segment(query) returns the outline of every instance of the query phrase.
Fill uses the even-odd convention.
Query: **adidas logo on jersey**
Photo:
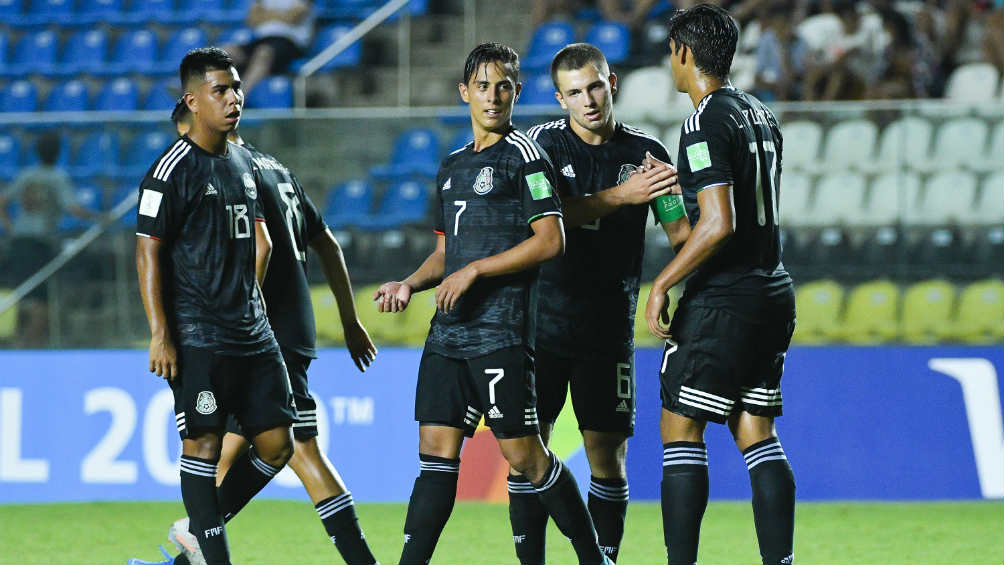
[[[446,182],[443,185],[441,190],[444,191],[449,190],[451,187],[451,182],[452,178],[448,178]]]
[[[561,171],[563,175],[569,178],[575,178],[576,176],[575,172],[571,164],[564,166]]]
[[[630,411],[630,410],[625,400],[622,399],[618,405],[616,409],[617,412],[621,412],[626,413]]]
[[[205,196],[213,196],[218,195],[218,192],[216,188],[210,183],[207,186],[205,193]]]
[[[491,419],[499,419],[503,418],[503,414],[496,406],[492,406],[487,416]]]

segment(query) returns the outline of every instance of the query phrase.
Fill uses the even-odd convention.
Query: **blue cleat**
[[[147,561],[135,558],[131,558],[127,561],[127,565],[171,565],[174,563],[174,559],[162,545],[158,545],[159,548],[162,554],[166,559],[165,561]]]

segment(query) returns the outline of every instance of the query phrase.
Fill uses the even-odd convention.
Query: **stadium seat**
[[[952,333],[952,319],[955,291],[955,286],[945,280],[928,280],[911,285],[904,293],[902,325],[904,341],[911,344],[935,344],[950,338]]]
[[[1001,280],[996,278],[973,283],[964,288],[960,294],[957,314],[954,331],[954,336],[963,342],[977,344],[1000,344],[1004,337],[1004,285]]]
[[[206,46],[207,41],[205,32],[201,28],[195,27],[191,27],[178,30],[168,38],[164,44],[159,63],[153,70],[159,74],[176,75],[180,61],[192,49]]]
[[[203,21],[211,21],[218,24],[231,23],[235,23],[227,21],[229,14],[226,12],[223,0],[181,0],[176,11],[181,18],[181,23],[196,25]],[[236,23],[240,23],[240,19]]]
[[[523,85],[519,100],[520,105],[558,105],[555,95],[555,88],[549,73],[542,72],[528,76],[522,80]]]
[[[555,54],[563,47],[575,41],[575,32],[569,23],[557,21],[540,24],[532,35],[526,57],[523,61],[523,67],[528,70],[539,70],[549,68]]]
[[[663,340],[655,336],[649,331],[645,315],[645,308],[652,289],[652,283],[644,283],[640,286],[634,324],[634,333],[635,347],[662,347],[664,344]],[[671,317],[674,314],[682,293],[681,284],[670,289],[669,293],[669,311]]]
[[[831,171],[836,172],[842,172],[848,169],[857,169],[859,164],[874,159],[875,145],[878,134],[876,125],[871,121],[863,119],[841,121],[830,128],[826,135],[822,155],[818,163],[808,168],[817,172]],[[793,139],[798,140],[797,146],[802,140],[798,137],[791,138],[789,133],[785,131],[786,139]],[[789,145],[784,148],[786,154]],[[787,163],[787,154],[784,159]]]
[[[80,0],[78,7],[78,12],[75,17],[78,24],[82,24],[91,25],[103,22],[118,22],[124,8],[124,4],[123,0]]]
[[[822,177],[817,184],[815,197],[806,222],[817,227],[841,225],[845,224],[847,219],[862,213],[864,207],[866,184],[863,176],[855,173],[838,173],[834,172]],[[782,184],[782,189],[788,188]]]
[[[616,112],[619,118],[629,121],[648,120],[662,122],[681,118],[693,113],[694,109],[686,95],[677,93],[668,69],[661,67],[644,67],[628,74],[621,80],[616,106]]]
[[[359,227],[374,230],[382,230],[400,227],[404,225],[424,221],[427,215],[429,206],[429,190],[419,182],[412,180],[406,180],[390,187],[384,195],[376,212],[357,221]]]
[[[872,182],[864,205],[859,214],[846,219],[850,226],[872,227],[893,226],[907,217],[908,202],[912,195],[919,195],[921,191],[921,181],[915,173],[885,173],[875,178]]]
[[[129,150],[125,151],[121,167],[114,171],[115,176],[119,178],[127,178],[138,183],[157,158],[167,149],[169,144],[175,140],[174,136],[169,135],[163,131],[157,130],[139,134],[128,144]]]
[[[353,26],[346,24],[335,24],[321,29],[315,35],[307,56],[294,62],[291,66],[292,71],[297,71],[309,60],[334,43],[342,36],[352,30]],[[320,71],[328,71],[338,68],[357,66],[362,60],[362,41],[355,41],[321,67]]]
[[[832,280],[827,279],[796,285],[796,302],[797,321],[793,341],[800,344],[825,344],[833,341],[841,336],[840,316],[845,292],[843,287],[838,283]]]
[[[107,33],[100,29],[93,29],[78,32],[71,36],[64,47],[60,60],[55,69],[58,75],[70,75],[98,70],[103,66],[106,57],[108,38]]]
[[[813,168],[816,162],[822,136],[822,129],[817,123],[805,120],[787,123],[780,125],[786,140],[797,140],[796,143],[785,143],[783,155],[784,171],[792,168],[805,170]]]
[[[233,28],[225,31],[217,38],[215,43],[220,46],[243,45],[250,43],[254,38],[254,33],[250,28],[244,27]]]
[[[181,91],[177,86],[177,79],[171,78],[161,80],[152,84],[149,89],[144,100],[143,107],[144,110],[173,110],[179,97],[173,94]]]
[[[787,227],[805,227],[811,223],[812,185],[810,177],[797,171],[782,169],[780,193],[780,207],[781,225]]]
[[[931,143],[933,126],[929,120],[918,117],[906,117],[897,120],[886,126],[881,133],[877,154],[873,157],[860,163],[858,167],[867,172],[887,172],[906,167],[912,167],[916,164],[924,162],[928,159],[928,153]]]
[[[0,0],[0,22],[9,24],[17,22],[22,17],[25,0]]]
[[[993,128],[989,144],[986,151],[980,156],[972,160],[971,167],[975,170],[983,172],[1000,171],[1004,168],[1004,121],[999,121]]]
[[[2,101],[0,104],[0,111],[5,112],[32,112],[36,111],[37,105],[37,91],[35,85],[31,82],[27,80],[18,80],[9,84],[3,92]]]
[[[326,222],[330,227],[335,228],[353,225],[370,212],[373,199],[373,188],[366,181],[358,180],[353,180],[334,187],[329,193],[328,199],[324,216]]]
[[[384,179],[394,179],[417,174],[429,177],[434,177],[438,171],[440,154],[438,136],[434,130],[422,128],[417,128],[404,131],[396,138],[389,163],[381,166],[373,167],[370,172],[375,178]]]
[[[158,53],[158,45],[156,36],[152,31],[145,29],[128,31],[119,36],[108,64],[100,68],[100,73],[106,75],[118,75],[130,72],[144,72],[155,67]]]
[[[995,97],[1001,80],[1000,75],[991,63],[968,63],[957,67],[948,78],[945,90],[944,97],[951,100],[979,103],[983,103]]]
[[[6,181],[11,179],[20,171],[21,157],[21,145],[17,137],[8,133],[0,133],[0,180]]]
[[[447,145],[447,151],[452,152],[464,147],[474,139],[472,128],[465,128],[458,131]]]
[[[107,208],[110,209],[115,207],[125,199],[129,199],[133,202],[133,206],[119,219],[118,225],[127,229],[135,229],[137,219],[138,189],[139,180],[134,183],[127,183],[120,186],[111,196]]]
[[[310,291],[314,312],[317,335],[319,342],[344,343],[344,333],[337,305],[335,298],[326,284],[319,284],[310,286]]]
[[[972,174],[961,171],[946,171],[930,177],[925,184],[923,190],[918,193],[914,187],[909,187],[907,193],[906,224],[914,226],[935,226],[951,224],[963,224],[969,221],[976,200],[977,182]]]
[[[96,96],[93,105],[95,110],[104,111],[135,111],[138,107],[139,98],[137,85],[134,81],[128,78],[122,77],[110,81],[102,88]]]
[[[50,92],[43,109],[50,112],[77,112],[89,110],[89,95],[86,83],[80,80],[71,80],[54,87]]]
[[[355,290],[355,303],[357,316],[378,347],[387,344],[403,344],[404,338],[403,323],[408,311],[397,313],[379,313],[372,298],[380,285],[374,283]]]
[[[661,139],[669,154],[669,155],[675,164],[678,158],[679,143],[682,133],[682,123],[674,122],[667,127],[662,135]]]
[[[999,172],[988,176],[983,182],[973,216],[969,219],[973,222],[982,225],[1001,225],[1004,214],[1004,173]]]
[[[109,177],[113,175],[118,166],[119,138],[115,130],[106,129],[92,132],[84,138],[70,162],[69,173],[76,178]]]
[[[603,52],[608,62],[612,64],[620,63],[626,60],[630,52],[631,44],[631,33],[627,26],[622,23],[605,21],[597,23],[587,32],[584,41],[597,47]]]
[[[31,0],[29,9],[25,17],[20,23],[25,26],[43,26],[47,25],[68,26],[73,24],[75,19],[73,0]]]
[[[843,339],[851,343],[865,345],[886,343],[899,338],[899,309],[900,291],[894,283],[886,280],[880,280],[861,284],[852,290],[848,299],[841,332]]]
[[[936,132],[934,149],[931,154],[933,158],[923,162],[911,164],[922,172],[934,172],[957,168],[968,168],[974,156],[981,155],[985,146],[988,127],[984,120],[976,118],[957,118],[944,123]]]
[[[25,33],[15,45],[12,56],[4,68],[4,76],[22,78],[30,74],[49,75],[55,73],[59,39],[58,34],[51,30]]]
[[[156,22],[164,24],[175,23],[175,17],[174,0],[131,0],[129,3],[129,10],[119,16],[118,21],[120,23],[133,25],[142,24],[148,22]]]
[[[408,306],[405,311],[398,337],[403,345],[414,347],[421,347],[425,343],[430,327],[430,323],[436,311],[435,292],[431,289],[424,292],[413,294]]]
[[[273,76],[264,80],[248,93],[246,99],[249,108],[266,109],[280,109],[291,108],[293,104],[293,91],[290,79],[284,76]]]
[[[93,212],[100,212],[103,210],[104,200],[102,191],[100,187],[88,184],[78,185],[75,189],[75,199],[77,204],[86,210]],[[62,216],[59,225],[60,232],[70,232],[83,230],[91,226],[92,222],[88,220],[81,219],[67,213]]]
[[[9,343],[15,336],[17,325],[18,307],[15,305],[0,314],[0,343]],[[11,290],[7,289],[0,289],[0,302],[2,302],[11,294]]]

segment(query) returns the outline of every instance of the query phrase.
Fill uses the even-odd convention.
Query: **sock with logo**
[[[591,517],[583,501],[574,477],[571,473],[553,453],[549,452],[551,463],[542,481],[534,486],[543,504],[561,532],[570,540],[580,563],[603,563],[603,555],[598,546],[596,534]]]
[[[702,442],[692,442],[678,441],[664,444],[663,477],[661,488],[661,497],[665,544],[667,548],[668,563],[672,565],[696,563],[701,523],[708,502],[709,488],[706,445]]]
[[[793,541],[795,494],[795,484],[793,474],[778,438],[773,437],[749,446],[743,453],[749,472],[753,495],[752,502],[755,526],[763,562],[766,565],[789,564],[793,562]]]
[[[460,460],[420,454],[420,462],[421,472],[414,484],[409,503],[404,530],[405,542],[399,563],[403,565],[427,564],[430,560],[442,531],[448,520],[455,503]]]
[[[202,552],[208,563],[219,564],[230,564],[229,555],[224,525],[216,495],[216,476],[217,460],[209,460],[182,454],[180,464],[180,477],[183,502],[190,520],[189,530],[197,538]]]
[[[315,508],[324,526],[325,530],[343,558],[348,565],[369,565],[377,563],[368,546],[360,526],[355,512],[353,500],[349,491],[343,494],[325,499],[316,504]]]
[[[624,531],[626,513],[629,497],[629,488],[625,478],[600,478],[592,476],[588,498],[588,508],[597,532],[600,549],[614,561],[616,561]]]
[[[529,479],[521,475],[509,475],[507,481],[509,500],[509,513],[516,553],[521,565],[538,565],[545,562],[546,528],[549,516],[535,489]]]
[[[234,461],[225,476],[217,491],[220,507],[224,520],[228,521],[240,511],[253,497],[265,487],[268,483],[281,469],[270,465],[261,460],[252,446]]]

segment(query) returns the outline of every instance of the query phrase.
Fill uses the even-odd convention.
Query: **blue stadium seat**
[[[389,163],[385,165],[375,167],[371,169],[371,173],[374,177],[382,179],[394,179],[416,174],[434,177],[439,168],[439,140],[435,131],[430,129],[418,128],[403,131],[395,142]]]
[[[549,73],[530,74],[524,79],[521,93],[518,103],[525,105],[541,105],[552,104],[557,105],[555,94],[555,89]]]
[[[0,111],[5,112],[34,112],[37,108],[37,90],[34,84],[27,80],[18,80],[9,84],[3,92],[2,99],[0,102]]]
[[[324,217],[327,224],[333,228],[337,228],[355,225],[369,214],[373,199],[373,188],[368,182],[361,180],[353,180],[341,184],[331,189],[328,196]]]
[[[15,23],[19,25],[32,27],[49,25],[68,26],[75,23],[74,0],[30,0],[30,6],[25,16]]]
[[[56,163],[56,166],[63,169],[67,169],[69,164],[70,150],[71,146],[69,133],[63,131],[59,136],[59,142],[60,148]],[[36,149],[34,140],[29,143],[26,143],[26,147],[22,162],[22,167],[30,167],[39,165],[40,161]]]
[[[294,72],[299,70],[305,62],[314,57],[352,29],[353,25],[345,24],[336,24],[322,29],[316,34],[306,57],[293,62],[291,68]],[[360,62],[362,54],[362,45],[361,41],[356,41],[325,64],[320,70],[330,70],[341,67],[357,66]]]
[[[9,43],[8,34],[0,34],[0,74],[2,74],[8,64],[9,58]],[[0,0],[1,3],[4,0]]]
[[[248,108],[271,109],[276,109],[291,108],[293,104],[293,94],[291,81],[286,76],[273,76],[264,80],[256,86],[251,92],[247,94],[246,100]]]
[[[89,94],[87,86],[82,80],[70,80],[54,87],[51,91],[44,105],[44,111],[56,112],[77,111],[85,111],[89,109]]]
[[[23,15],[24,0],[0,0],[0,22],[11,24],[17,22]]]
[[[145,98],[143,105],[143,110],[173,110],[178,98],[175,93],[180,94],[180,88],[176,87],[178,79],[174,78],[166,78],[152,84]]]
[[[167,149],[169,144],[176,140],[176,136],[170,135],[165,131],[157,130],[142,133],[138,135],[128,144],[129,150],[125,152],[121,167],[113,171],[114,176],[121,178],[127,178],[134,181],[137,185],[146,172],[160,155]]]
[[[426,219],[429,203],[429,189],[421,183],[413,180],[405,180],[389,188],[382,199],[376,213],[360,221],[359,226],[365,229],[380,230],[397,228],[407,224],[421,222]]]
[[[136,25],[148,22],[169,23],[173,23],[175,17],[174,0],[131,0],[129,10],[119,16],[118,23],[130,25]]]
[[[103,192],[101,188],[97,186],[89,184],[84,184],[76,187],[75,192],[75,199],[77,204],[81,207],[92,212],[99,213],[103,211],[104,203]],[[79,218],[67,213],[62,216],[59,225],[59,230],[63,232],[81,231],[91,226],[93,222]]]
[[[249,13],[251,6],[255,0],[225,0],[224,17],[225,21],[228,21],[235,25],[244,23]]]
[[[596,24],[588,31],[584,41],[594,45],[602,51],[608,62],[612,64],[621,62],[627,59],[630,51],[631,41],[631,33],[627,26],[621,23],[604,21]]]
[[[111,196],[108,205],[109,210],[113,208],[125,199],[131,199],[133,203],[132,208],[122,216],[119,222],[120,226],[131,229],[135,228],[137,219],[138,191],[139,180],[134,183],[129,183],[121,185]]]
[[[465,146],[473,140],[473,131],[469,128],[465,128],[458,131],[448,144],[446,150],[451,153]]]
[[[98,177],[113,177],[118,165],[119,143],[119,135],[113,130],[103,130],[91,133],[84,138],[70,162],[68,170],[72,177],[84,179]]]
[[[159,64],[153,70],[160,74],[176,74],[180,63],[184,56],[192,49],[206,46],[207,42],[206,34],[202,29],[195,27],[187,27],[179,30],[170,36],[164,44]]]
[[[55,65],[59,43],[58,34],[51,30],[44,30],[24,34],[14,47],[13,55],[5,66],[3,75],[18,78],[31,74],[49,75],[55,71]]]
[[[16,175],[20,168],[21,160],[21,145],[17,137],[7,133],[0,133],[0,180],[10,180]]]
[[[57,73],[65,75],[71,75],[79,73],[94,71],[101,69],[106,59],[108,37],[106,32],[100,28],[90,30],[82,30],[71,36],[64,47],[60,63],[57,66]]]
[[[211,21],[217,25],[240,23],[241,19],[236,22],[230,20],[231,13],[226,10],[223,0],[180,0],[176,16],[180,18],[181,23],[192,25],[198,24],[204,21]]]
[[[113,76],[131,72],[143,72],[154,67],[157,61],[158,45],[156,36],[152,31],[145,29],[124,32],[117,40],[109,63],[101,68],[101,74]]]
[[[250,28],[244,27],[240,27],[225,31],[216,39],[215,44],[219,46],[242,45],[250,43],[254,37],[254,33]]]
[[[541,24],[535,31],[531,39],[526,58],[523,62],[523,67],[527,69],[548,69],[554,56],[562,47],[575,41],[575,33],[570,23],[553,21]]]
[[[108,22],[117,23],[121,18],[124,8],[123,0],[79,0],[78,11],[76,18],[77,22],[84,25],[91,25],[103,22]]]
[[[112,80],[106,84],[99,92],[95,98],[94,105],[94,110],[109,111],[133,111],[137,109],[139,104],[138,88],[135,82],[129,78],[121,77]]]

